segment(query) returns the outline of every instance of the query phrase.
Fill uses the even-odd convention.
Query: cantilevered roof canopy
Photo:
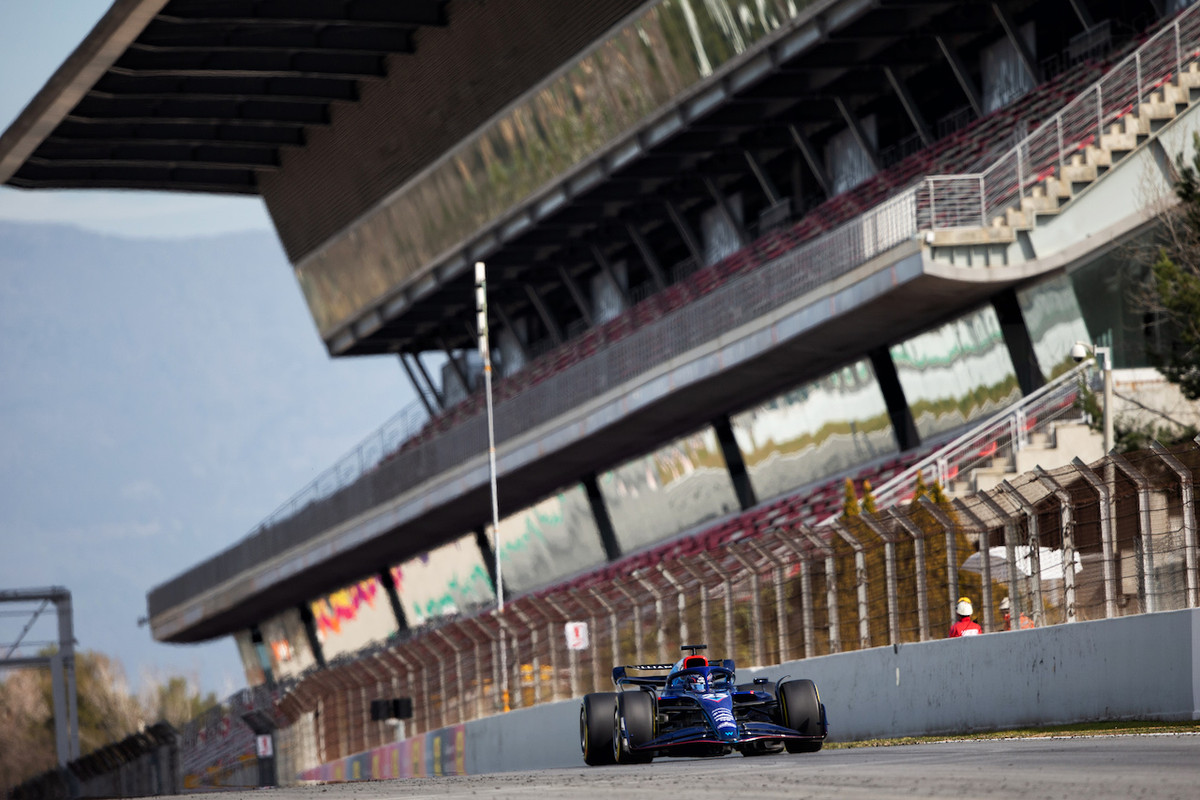
[[[0,139],[0,181],[22,188],[110,188],[258,194],[258,175],[279,168],[281,146],[304,144],[307,128],[328,123],[332,102],[357,100],[362,83],[386,76],[391,55],[413,53],[420,27],[447,24],[444,0],[117,0],[89,35]]]

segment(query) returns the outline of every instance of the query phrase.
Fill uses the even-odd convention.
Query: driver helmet
[[[692,674],[687,676],[686,681],[687,688],[692,691],[699,692],[705,691],[705,683],[704,676],[699,674]]]
[[[967,597],[959,597],[956,607],[956,613],[962,617],[970,617],[973,613],[973,608],[970,599]]]

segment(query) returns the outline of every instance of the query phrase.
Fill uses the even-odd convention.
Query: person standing
[[[1005,630],[1013,630],[1011,615],[1011,604],[1009,598],[1005,597],[1000,604],[1000,609],[1003,613]],[[1019,625],[1020,629],[1031,629],[1035,627],[1033,622],[1023,611],[1019,616]]]
[[[957,621],[952,625],[949,631],[949,638],[978,635],[982,633],[982,627],[972,619],[973,609],[972,603],[968,597],[960,597],[956,606]]]

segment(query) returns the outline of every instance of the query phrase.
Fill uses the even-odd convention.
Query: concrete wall
[[[816,682],[830,720],[830,741],[989,730],[1098,720],[1149,719],[1184,721],[1200,720],[1200,610],[1195,609],[865,650],[789,662],[774,668],[738,670],[740,682],[756,676],[810,678]],[[367,765],[391,762],[365,753],[342,760],[363,765],[354,770],[327,764],[304,777],[325,780],[461,773],[467,774],[581,766],[578,729],[578,699],[524,709],[433,732],[402,744],[422,752],[421,768],[372,776]],[[441,746],[453,748],[439,755]]]

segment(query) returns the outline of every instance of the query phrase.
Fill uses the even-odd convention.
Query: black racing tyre
[[[591,766],[600,766],[614,763],[613,736],[613,717],[616,706],[616,693],[590,693],[583,697],[580,713],[580,740],[582,753],[585,763]]]
[[[613,717],[612,751],[613,759],[619,764],[646,763],[652,760],[651,756],[639,753],[635,754],[625,747],[620,732],[622,723],[631,747],[644,744],[654,739],[656,713],[654,696],[648,692],[640,691],[630,691],[617,694],[615,713]]]
[[[781,720],[782,725],[806,735],[821,736],[825,734],[820,701],[817,689],[813,681],[806,679],[783,682],[777,688]],[[785,740],[785,747],[789,753],[817,752],[822,749],[823,741],[799,741]]]

